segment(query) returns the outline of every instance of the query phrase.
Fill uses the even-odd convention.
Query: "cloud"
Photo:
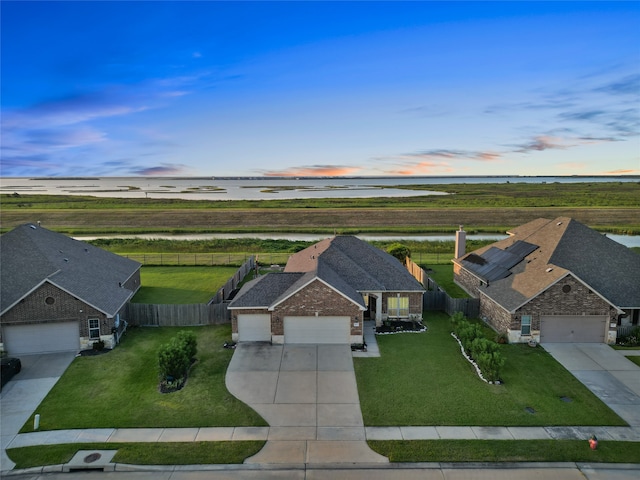
[[[343,176],[352,175],[363,169],[361,167],[353,166],[329,165],[315,165],[311,166],[291,167],[283,170],[275,171],[263,171],[263,175],[272,177],[276,176],[281,177],[314,176]]]
[[[137,175],[144,176],[155,176],[174,175],[178,175],[187,173],[189,169],[186,165],[178,164],[166,164],[166,163],[158,166],[148,167],[137,169],[131,170],[131,172]]]
[[[621,169],[610,171],[600,173],[603,175],[611,175],[615,176],[620,175],[635,175],[640,174],[640,168],[638,169]]]
[[[610,82],[593,90],[597,92],[602,92],[614,95],[640,95],[640,74],[632,74],[618,80]]]
[[[451,173],[456,170],[448,162],[435,162],[424,161],[413,164],[408,163],[403,166],[399,166],[396,168],[388,168],[384,170],[384,173],[388,175],[400,175],[404,176],[415,175],[433,175],[445,173]]]
[[[552,149],[566,149],[569,145],[563,143],[562,139],[555,137],[542,135],[534,137],[532,140],[518,146],[517,152],[522,152],[526,153],[532,151],[542,151]]]

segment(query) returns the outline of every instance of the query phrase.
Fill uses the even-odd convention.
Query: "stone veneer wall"
[[[476,298],[478,298],[480,294],[479,293],[480,280],[469,272],[458,265],[454,263],[454,282],[464,289],[468,294]]]

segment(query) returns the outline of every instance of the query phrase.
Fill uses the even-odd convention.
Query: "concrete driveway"
[[[561,343],[542,345],[552,356],[615,412],[631,426],[640,426],[640,367],[624,357],[624,351],[615,350],[606,344],[586,343],[579,344]]]
[[[5,385],[0,395],[0,416],[1,436],[0,471],[12,469],[15,465],[7,456],[5,450],[11,443],[19,431],[71,363],[75,357],[75,351],[62,353],[21,356],[22,370]]]
[[[367,446],[350,345],[279,345],[240,343],[236,349],[227,371],[226,382],[228,391],[258,412],[270,425],[267,444],[256,456],[246,459],[245,463],[315,464],[324,463],[385,463],[389,460],[373,451]]]

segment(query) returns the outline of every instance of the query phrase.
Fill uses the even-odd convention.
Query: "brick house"
[[[122,330],[125,324],[123,314],[125,306],[140,287],[140,264],[88,244],[38,226],[26,224],[17,227],[0,238],[1,287],[0,310],[0,343],[2,350],[12,355],[21,355],[67,351],[76,351],[90,347],[96,340],[103,340],[108,348],[115,344],[114,334]]]
[[[421,319],[424,288],[396,258],[353,236],[336,236],[321,241],[291,256],[283,272],[263,275],[246,284],[229,304],[234,341],[267,341],[275,343],[342,343],[363,344],[363,320],[372,319],[380,326],[385,319]]]
[[[618,325],[638,325],[640,315],[640,255],[569,217],[560,217],[553,220],[540,218],[511,230],[508,238],[466,254],[462,247],[454,261],[454,281],[480,302],[480,316],[496,330],[507,334],[510,342],[526,342],[532,340],[543,343],[568,342],[615,343]]]

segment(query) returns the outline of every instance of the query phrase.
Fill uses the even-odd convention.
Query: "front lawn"
[[[450,321],[446,314],[438,312],[427,312],[424,319],[428,329],[427,333],[377,336],[381,358],[354,358],[360,400],[365,425],[373,426],[438,425],[477,426],[627,425],[620,418],[540,347],[533,348],[519,344],[502,346],[501,351],[506,360],[502,375],[504,385],[489,385],[479,379],[473,368],[461,354],[458,344],[450,335]],[[536,413],[528,413],[527,407],[534,409]],[[563,401],[561,397],[570,398],[570,402]]]
[[[626,356],[627,359],[639,366],[640,366],[640,356]]]
[[[111,352],[96,356],[76,358],[35,412],[40,414],[40,430],[90,428],[245,426],[266,426],[264,420],[255,412],[228,392],[225,385],[225,375],[233,350],[223,348],[223,343],[231,339],[231,325],[191,327],[131,328],[123,338],[122,343]],[[158,391],[157,353],[160,346],[166,343],[181,330],[191,330],[196,333],[198,345],[197,362],[193,364],[186,386],[178,392],[163,394]],[[33,430],[33,418],[29,418],[21,432],[25,433]]]
[[[141,287],[132,300],[133,303],[159,304],[182,304],[207,303],[217,291],[221,287],[237,272],[237,267],[164,267],[146,266],[141,269]]]

